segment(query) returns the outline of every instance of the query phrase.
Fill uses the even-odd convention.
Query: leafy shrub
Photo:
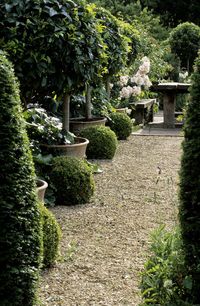
[[[141,289],[144,302],[140,305],[143,306],[149,305],[156,306],[164,305],[167,306],[187,306],[191,305],[186,296],[191,289],[192,283],[191,277],[188,275],[188,271],[185,265],[185,261],[180,231],[177,227],[173,232],[167,232],[162,225],[152,233],[151,238],[151,248],[150,246],[151,255],[145,265],[144,271],[142,273]]]
[[[178,56],[180,58],[182,67],[186,67],[188,71],[191,71],[195,59],[198,53],[198,51],[200,47],[200,27],[192,23],[186,22],[181,24],[180,24],[175,28],[172,31],[169,38],[169,42],[171,47],[172,52]]]
[[[29,143],[25,128],[25,124],[22,113],[20,102],[18,85],[11,65],[0,51],[0,124],[1,128],[0,137],[0,162],[1,166],[0,179],[0,272],[0,304],[7,306],[15,306],[22,305],[31,306],[36,305],[36,290],[38,278],[38,273],[41,261],[41,221],[39,209],[36,196],[35,176],[31,153],[29,147]]]
[[[58,255],[59,249],[59,244],[61,237],[61,230],[59,225],[55,217],[52,212],[50,212],[41,202],[40,204],[40,209],[42,217],[43,238],[43,267],[48,267],[52,265],[55,261]]]
[[[24,116],[27,122],[27,130],[30,140],[44,144],[52,145],[53,144],[66,144],[73,143],[74,141],[73,134],[62,129],[62,123],[60,119],[58,117],[49,115],[45,109],[40,107],[33,107],[28,109],[24,112]]]
[[[191,98],[186,111],[185,126],[184,130],[185,132],[185,138],[183,144],[183,153],[181,162],[180,181],[180,202],[179,213],[183,243],[186,259],[186,264],[193,281],[192,296],[195,303],[199,303],[200,281],[200,229],[199,225],[200,221],[200,207],[199,203],[200,195],[200,190],[199,186],[200,178],[200,172],[199,168],[200,158],[200,102],[200,54],[196,61],[195,71],[192,77]]]
[[[124,113],[119,113],[115,112],[117,113],[111,113],[110,116],[111,121],[110,119],[108,122],[109,127],[114,131],[116,135],[119,140],[123,140],[127,139],[128,135],[129,137],[132,131],[133,125],[132,121],[128,115]]]
[[[98,127],[97,126],[93,127],[87,128],[82,131],[81,130],[80,136],[83,137],[87,138],[89,141],[89,143],[86,150],[86,154],[88,158],[95,159],[112,159],[114,156],[117,146],[117,139],[116,134],[108,127],[100,126]]]
[[[88,202],[90,198],[93,194],[95,185],[93,176],[91,168],[86,161],[74,157],[60,156],[54,158],[52,162],[52,170],[50,176],[56,190],[55,192],[56,200],[56,204],[67,205],[80,204]]]

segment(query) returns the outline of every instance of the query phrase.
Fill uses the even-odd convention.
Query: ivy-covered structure
[[[1,128],[0,133],[0,163],[1,167],[0,176],[0,305],[5,306],[31,306],[36,305],[36,294],[35,294],[38,278],[38,273],[40,265],[41,245],[41,229],[40,212],[38,206],[36,195],[36,189],[34,168],[30,151],[28,138],[25,129],[25,123],[22,115],[20,102],[18,85],[13,70],[12,66],[0,50],[0,124]]]

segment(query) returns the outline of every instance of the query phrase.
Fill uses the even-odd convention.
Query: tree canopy
[[[164,0],[166,1],[158,0],[140,0],[141,3],[143,8],[146,7],[151,10],[152,9],[154,13],[158,14],[162,17],[161,18],[165,25],[173,27],[182,22],[189,21],[193,22],[197,24],[200,24],[200,9],[199,0],[176,0],[178,1],[170,0]]]

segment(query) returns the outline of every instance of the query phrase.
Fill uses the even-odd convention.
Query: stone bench
[[[149,122],[153,122],[153,117],[154,113],[153,110],[154,103],[156,102],[156,99],[144,99],[134,103],[130,103],[130,105],[132,109],[131,117],[135,119],[135,123],[138,125],[139,124],[143,124],[143,125]]]

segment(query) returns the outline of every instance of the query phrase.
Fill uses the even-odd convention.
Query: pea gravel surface
[[[136,306],[140,304],[141,300],[139,286],[141,278],[140,274],[144,267],[144,263],[149,253],[150,233],[161,224],[165,224],[167,229],[172,229],[177,222],[178,195],[178,172],[180,168],[181,148],[182,137],[173,137],[137,136],[131,135],[127,141],[120,141],[115,157],[112,161],[104,160],[96,161],[104,172],[95,175],[96,189],[94,195],[89,203],[83,205],[67,206],[57,206],[52,209],[62,229],[62,237],[59,260],[53,267],[43,272],[41,277],[39,294],[42,306],[121,306],[125,305]]]

